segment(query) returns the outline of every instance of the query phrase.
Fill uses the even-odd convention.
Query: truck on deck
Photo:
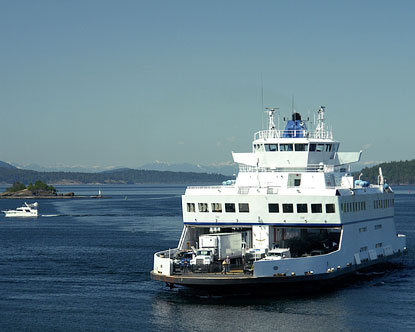
[[[243,254],[243,246],[242,237],[241,233],[217,233],[215,234],[204,234],[199,236],[199,248],[196,252],[196,257],[192,260],[192,264],[199,266],[202,265],[208,265],[224,260],[228,255],[230,259],[241,258]]]

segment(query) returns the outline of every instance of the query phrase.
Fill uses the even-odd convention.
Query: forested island
[[[41,181],[37,180],[34,185],[31,181],[27,186],[20,182],[14,182],[12,186],[7,188],[5,192],[0,193],[0,198],[29,198],[33,199],[42,198],[71,198],[75,197],[73,192],[65,194],[57,194],[56,188]]]
[[[65,172],[41,172],[5,167],[0,167],[0,183],[5,184],[11,184],[16,182],[25,183],[33,183],[38,180],[46,183],[62,185],[63,184],[193,184],[214,183],[218,184],[225,180],[229,180],[229,176],[225,176],[220,174],[213,174],[189,172],[156,171],[148,170],[122,169],[117,170],[97,173]]]
[[[362,179],[369,181],[371,183],[377,183],[377,179],[379,174],[379,168],[380,166],[388,184],[393,185],[415,185],[415,159],[413,160],[399,161],[387,162],[368,168],[364,168],[358,174],[362,173]]]

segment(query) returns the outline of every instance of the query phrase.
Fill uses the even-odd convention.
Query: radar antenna
[[[274,116],[274,112],[275,112],[280,108],[276,107],[274,108],[264,108],[268,111],[266,111],[268,114],[268,129],[271,130],[275,130]]]

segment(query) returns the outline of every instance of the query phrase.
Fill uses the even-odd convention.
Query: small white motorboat
[[[36,217],[38,216],[38,212],[37,207],[38,207],[38,203],[36,202],[32,204],[29,204],[25,202],[23,206],[19,207],[15,210],[7,210],[1,211],[5,213],[5,217]]]

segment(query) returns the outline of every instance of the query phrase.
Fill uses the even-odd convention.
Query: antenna
[[[294,95],[292,95],[292,114],[294,114]]]
[[[261,75],[261,112],[264,108],[264,96],[263,85],[263,81],[262,72]],[[264,128],[264,120],[262,115],[261,117],[262,123],[262,127],[260,128]]]

